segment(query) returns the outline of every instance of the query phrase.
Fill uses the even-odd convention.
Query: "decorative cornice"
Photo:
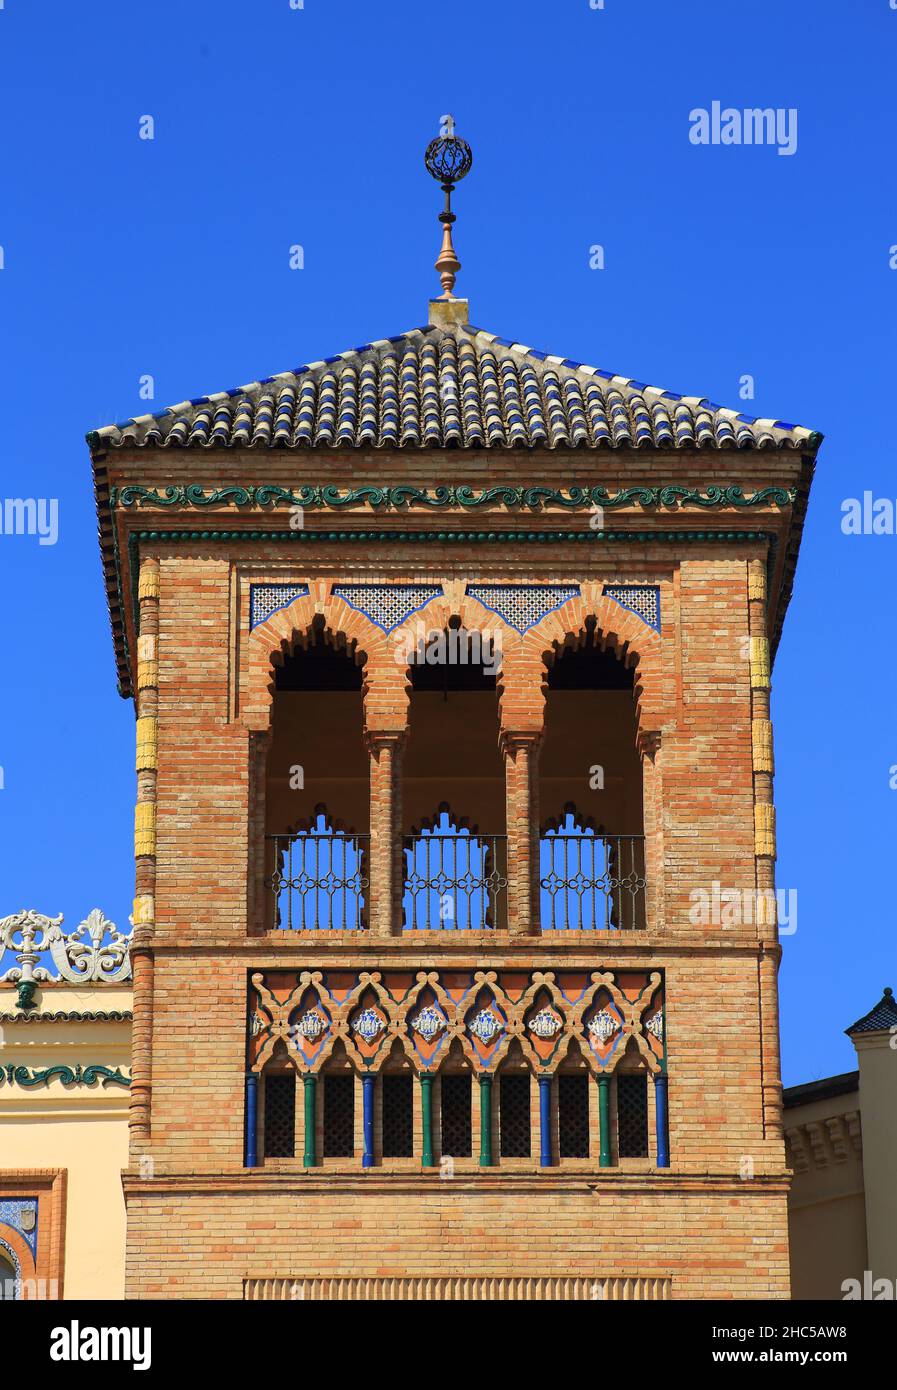
[[[44,1012],[30,1012],[17,1014],[0,1012],[0,1024],[13,1022],[20,1024],[71,1022],[119,1022],[130,1021],[134,1018],[131,1010],[86,1011],[71,1011],[60,1010]]]
[[[134,485],[110,489],[110,507],[152,506],[201,508],[227,505],[268,509],[280,503],[305,509],[343,509],[367,505],[376,510],[405,510],[416,507],[435,509],[471,509],[500,506],[538,511],[550,505],[572,510],[596,507],[614,509],[626,506],[673,509],[684,505],[712,509],[794,505],[797,489],[768,486],[745,495],[741,485],[708,485],[705,490],[681,484],[627,487],[612,495],[604,486],[559,488],[543,485],[521,487],[495,486],[478,490],[466,485],[438,485],[431,489],[406,484],[387,487],[365,485],[344,490],[332,485],[304,485],[296,490],[273,485],[229,485],[207,490],[200,484],[171,485],[160,488]]]
[[[58,1077],[64,1086],[92,1086],[100,1079],[104,1088],[111,1085],[129,1088],[132,1079],[119,1068],[114,1069],[98,1064],[68,1066],[64,1064],[58,1064],[40,1070],[22,1065],[8,1064],[0,1068],[0,1084],[16,1085],[27,1088],[32,1088],[47,1084]]]

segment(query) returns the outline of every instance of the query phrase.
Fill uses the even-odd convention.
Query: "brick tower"
[[[121,692],[137,703],[133,1070],[127,1200],[129,1297],[673,1298],[789,1296],[787,1219],[778,1040],[770,662],[788,601],[819,434],[779,421],[754,419],[510,341],[470,326],[467,301],[454,297],[451,192],[464,145],[450,135],[430,157],[446,189],[441,299],[431,302],[427,326],[89,435]]]

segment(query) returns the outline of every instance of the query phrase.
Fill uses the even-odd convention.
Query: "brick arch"
[[[507,650],[520,642],[520,635],[506,624],[498,614],[492,613],[466,594],[466,581],[443,581],[444,592],[433,597],[430,601],[390,634],[390,640],[393,644],[391,658],[403,676],[406,698],[410,698],[411,685],[410,662],[396,662],[396,651],[412,646],[414,634],[421,628],[437,632],[446,631],[456,619],[462,629],[471,634],[500,629],[500,657],[496,674],[496,688],[500,708],[503,695],[504,656]]]
[[[404,689],[404,668],[394,660],[394,634],[387,634],[343,599],[333,595],[331,581],[319,581],[310,585],[310,594],[296,597],[287,607],[277,611],[250,633],[248,667],[245,673],[243,722],[253,729],[267,729],[270,725],[274,685],[274,667],[299,647],[307,645],[312,632],[323,618],[323,630],[363,668],[362,692],[366,726],[402,730],[407,722],[407,696]]]
[[[569,600],[524,635],[523,644],[528,665],[532,667],[538,658],[544,684],[546,669],[564,647],[575,646],[593,622],[598,640],[604,650],[610,650],[629,668],[633,668],[637,723],[640,732],[660,728],[664,720],[661,636],[638,616],[601,592],[601,586],[594,583],[582,584],[581,598]]]
[[[28,1243],[22,1234],[14,1228],[6,1224],[0,1223],[0,1240],[6,1248],[7,1253],[11,1254],[16,1265],[16,1277],[20,1282],[24,1293],[28,1290],[29,1286],[25,1281],[30,1281],[30,1287],[34,1289],[36,1278],[36,1264]]]

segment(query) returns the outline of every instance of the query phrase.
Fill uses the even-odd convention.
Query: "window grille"
[[[619,1158],[648,1157],[648,1111],[647,1076],[644,1072],[617,1073],[616,1083],[617,1089],[618,1151]]]
[[[472,1152],[471,1088],[471,1076],[464,1073],[444,1073],[441,1077],[441,1152],[443,1156],[470,1157]]]
[[[499,1116],[500,1140],[500,1152],[502,1158],[530,1157],[531,1152],[530,1111],[530,1078],[528,1073],[508,1073],[500,1075]]]
[[[558,1081],[559,1154],[561,1158],[588,1158],[590,1154],[589,1105],[589,1078],[585,1075],[559,1073]]]
[[[410,1075],[386,1073],[382,1078],[382,1154],[384,1158],[413,1157],[413,1079]]]
[[[295,1153],[295,1119],[296,1081],[295,1072],[269,1073],[265,1075],[264,1090],[264,1154],[270,1158],[293,1158]]]
[[[355,1079],[353,1073],[325,1073],[323,1080],[323,1157],[352,1157],[354,1153],[354,1101]]]

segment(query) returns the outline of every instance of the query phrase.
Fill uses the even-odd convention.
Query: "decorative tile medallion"
[[[469,1025],[469,1032],[485,1043],[489,1043],[503,1030],[503,1023],[497,1014],[490,1008],[485,1008],[478,1013]]]
[[[447,1024],[443,1016],[434,1006],[426,1006],[410,1022],[410,1026],[428,1042],[432,1041]]]
[[[352,1021],[352,1030],[367,1042],[373,1041],[386,1027],[384,1020],[374,1008],[366,1008]]]
[[[619,1027],[619,1021],[613,1014],[606,1010],[600,1010],[588,1023],[588,1031],[602,1043],[606,1043],[614,1034]]]
[[[549,1039],[555,1036],[562,1029],[563,1024],[558,1015],[548,1008],[543,1008],[529,1021],[528,1027],[538,1038]]]
[[[304,1038],[313,1041],[320,1037],[327,1030],[328,1022],[317,1009],[310,1009],[295,1022],[294,1027]]]

